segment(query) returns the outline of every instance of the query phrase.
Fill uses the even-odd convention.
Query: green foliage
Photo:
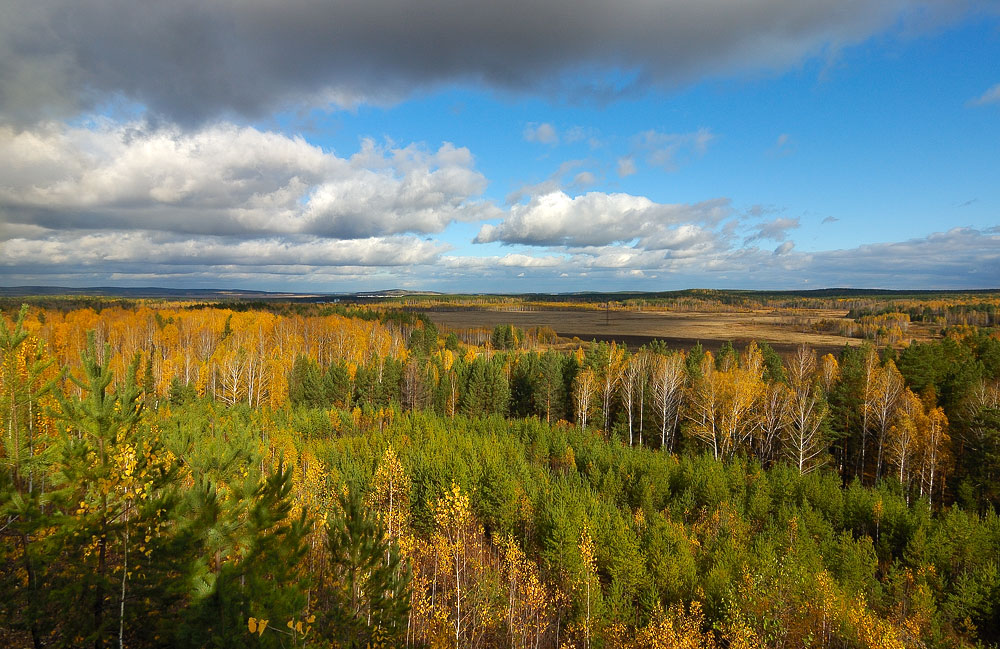
[[[396,545],[387,539],[384,528],[363,505],[358,491],[339,495],[340,514],[327,524],[327,538],[334,584],[329,594],[319,624],[329,637],[340,639],[338,646],[348,648],[369,648],[376,634],[391,647],[401,644],[406,629],[409,606],[408,588],[410,573],[402,562]]]
[[[316,362],[308,357],[300,355],[296,359],[288,378],[288,391],[289,401],[294,405],[299,405],[316,408],[326,407],[328,403],[328,397],[322,374]]]
[[[53,363],[41,344],[32,345],[24,325],[28,310],[26,305],[20,309],[12,327],[0,316],[0,384],[5,388],[0,395],[0,420],[3,424],[0,472],[0,520],[5,521],[2,531],[4,542],[0,547],[3,570],[0,586],[0,611],[13,628],[29,634],[36,647],[41,641],[42,631],[39,621],[51,610],[47,596],[46,571],[52,557],[51,547],[39,541],[39,533],[54,522],[46,510],[45,488],[53,449],[46,447],[38,421],[46,397],[53,392],[56,382],[54,378],[45,378]]]
[[[765,342],[760,342],[758,345],[761,352],[764,364],[764,379],[769,382],[785,382],[786,376],[783,363],[781,358],[770,345]]]
[[[171,380],[167,396],[168,402],[173,406],[179,406],[197,399],[197,391],[193,385],[185,385],[180,378],[175,376]]]
[[[502,356],[496,356],[490,360],[478,357],[466,367],[464,379],[465,384],[460,403],[461,412],[469,417],[480,417],[492,414],[507,415],[510,398],[510,386],[502,364]]]
[[[701,377],[701,366],[706,354],[706,352],[700,342],[697,342],[691,349],[687,356],[686,363],[686,367],[688,376],[691,380],[695,380]]]
[[[496,325],[492,333],[491,342],[494,349],[499,350],[511,350],[519,348],[524,339],[524,332],[521,330],[511,325]]]
[[[990,509],[1000,512],[1000,408],[984,408],[976,412],[964,431],[963,440],[966,451],[960,459],[962,469],[960,481],[957,491],[959,500],[964,506],[975,509]]]
[[[291,469],[280,468],[256,484],[249,480],[228,497],[223,497],[211,482],[202,482],[190,496],[192,508],[196,515],[189,531],[194,555],[186,570],[189,590],[185,595],[186,610],[170,631],[171,644],[188,646],[245,647],[248,640],[244,637],[247,616],[273,620],[287,620],[297,617],[305,608],[304,584],[296,569],[305,552],[305,517],[291,518]],[[281,639],[272,635],[260,637],[265,646],[282,646]]]
[[[438,348],[438,331],[435,325],[428,321],[424,321],[423,326],[413,329],[409,339],[409,348],[416,354],[426,356],[436,352]]]
[[[721,370],[731,368],[737,364],[737,355],[734,347],[732,341],[724,341],[715,359],[716,369]]]
[[[986,375],[985,366],[978,356],[976,341],[971,338],[959,342],[949,336],[939,342],[910,344],[900,355],[898,366],[908,385],[917,393],[922,393],[928,388],[932,388],[939,398],[942,406],[953,412],[966,400],[973,387]],[[994,346],[990,344],[982,346],[984,352],[992,351]]]

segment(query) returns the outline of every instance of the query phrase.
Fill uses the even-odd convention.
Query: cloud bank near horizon
[[[0,267],[8,284],[32,282],[148,282],[151,277],[209,285],[225,282],[275,284],[292,281],[313,289],[324,282],[375,281],[445,288],[463,283],[501,291],[526,277],[553,291],[568,277],[580,283],[647,288],[739,284],[774,288],[794,284],[905,287],[924,284],[941,287],[990,286],[1000,274],[1000,231],[956,228],[920,239],[820,252],[799,252],[790,237],[799,226],[799,218],[771,217],[766,209],[737,210],[727,196],[692,204],[659,204],[644,196],[593,191],[574,195],[548,186],[504,208],[482,198],[487,181],[469,150],[445,143],[434,151],[417,145],[383,146],[364,140],[356,152],[343,158],[295,137],[222,123],[191,130],[108,123],[87,128],[48,123],[33,130],[0,129],[0,157],[11,162],[0,170]],[[475,240],[482,254],[458,254],[437,235],[454,223],[480,224]],[[492,255],[497,245],[512,251]]]

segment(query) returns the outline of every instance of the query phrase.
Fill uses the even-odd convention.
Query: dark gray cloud
[[[991,0],[758,0],[736,3],[725,0],[647,2],[643,0],[512,0],[505,2],[442,0],[239,0],[7,0],[0,9],[0,115],[20,123],[69,115],[119,100],[137,103],[170,120],[189,123],[225,115],[262,116],[277,108],[313,105],[349,105],[362,101],[392,101],[420,89],[446,82],[470,82],[498,88],[566,93],[616,93],[624,72],[633,85],[677,84],[706,75],[785,67],[822,51],[857,42],[916,17],[925,23],[951,18]],[[585,84],[574,74],[587,71]]]

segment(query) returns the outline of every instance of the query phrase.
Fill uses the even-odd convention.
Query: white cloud
[[[523,185],[512,191],[506,196],[505,201],[508,205],[518,203],[525,199],[558,191],[567,186],[577,189],[596,182],[596,177],[590,172],[586,171],[575,173],[570,180],[569,175],[582,166],[591,162],[584,159],[571,159],[561,162],[556,170],[545,180],[535,183]]]
[[[539,246],[596,246],[637,241],[640,247],[657,249],[678,248],[705,237],[705,233],[732,213],[728,200],[721,199],[690,205],[671,205],[655,203],[647,198],[621,193],[609,194],[594,191],[573,198],[560,190],[533,196],[528,203],[511,206],[508,216],[498,225],[484,225],[475,239],[477,243],[498,242]]]
[[[442,256],[442,262],[447,266],[469,270],[474,269],[486,270],[498,268],[551,268],[558,267],[566,261],[566,257],[550,255],[540,256],[513,253],[502,256],[473,257],[469,256]]]
[[[634,174],[637,172],[636,164],[632,156],[626,156],[619,159],[617,163],[617,172],[620,178],[624,178]]]
[[[663,278],[653,282],[652,277],[669,278],[671,288],[708,287],[732,287],[764,289],[790,289],[806,284],[817,287],[936,288],[995,288],[1000,272],[1000,231],[961,228],[902,242],[890,242],[849,249],[812,252],[796,252],[793,241],[785,241],[772,250],[753,247],[735,247],[715,240],[701,247],[689,246],[674,250],[658,250],[616,245],[553,249],[540,256],[522,255],[544,261],[537,264],[518,257],[518,267],[542,290],[663,290]],[[447,267],[461,269],[462,280],[474,286],[495,286],[501,291],[509,266],[496,257],[483,258],[443,257]]]
[[[599,131],[593,127],[573,126],[566,130],[563,140],[568,143],[586,142],[590,149],[595,149],[600,148],[602,144]]]
[[[352,266],[399,266],[433,263],[449,246],[412,237],[371,238],[340,241],[311,237],[277,237],[254,239],[208,236],[193,238],[145,232],[67,232],[36,239],[11,239],[0,242],[0,266],[23,269],[32,267],[37,273],[46,274],[48,268],[98,267],[105,271],[117,271],[124,267],[157,268],[159,273],[169,273],[171,268],[188,266],[209,267],[239,267],[249,272],[265,272],[272,267],[297,267],[301,273],[313,268]]]
[[[269,282],[282,275],[301,282],[361,273],[398,279],[416,268],[436,263],[451,245],[413,235],[437,234],[455,220],[478,220],[502,213],[479,196],[487,184],[468,150],[447,143],[432,151],[416,145],[402,147],[365,141],[352,157],[340,157],[295,137],[222,123],[191,131],[102,122],[79,126],[48,124],[21,131],[0,126],[0,267],[6,282],[33,276],[35,282],[117,281],[121,278],[161,277],[163,282]]]
[[[478,197],[486,187],[486,178],[476,170],[470,151],[446,143],[434,152],[418,146],[382,147],[367,139],[355,155],[344,159],[295,137],[222,123],[188,133],[174,127],[152,129],[140,124],[119,125],[104,122],[89,128],[50,124],[22,131],[0,126],[0,217],[1,222],[31,224],[53,229],[141,229],[213,235],[312,234],[336,238],[358,238],[406,233],[438,233],[453,221],[481,219],[497,211]]]

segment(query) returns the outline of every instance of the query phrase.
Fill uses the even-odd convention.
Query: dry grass
[[[699,341],[708,349],[717,349],[724,341],[731,341],[738,346],[752,340],[766,342],[780,352],[788,353],[801,344],[807,344],[824,353],[842,348],[845,344],[858,346],[860,339],[806,331],[811,321],[845,318],[847,312],[821,309],[785,311],[765,310],[743,313],[640,311],[553,310],[515,311],[457,309],[453,310],[429,310],[425,313],[436,325],[454,329],[482,327],[490,329],[499,324],[511,324],[523,329],[542,326],[551,327],[561,337],[571,339],[575,337],[584,340],[615,340],[634,347],[655,339],[663,340],[673,347],[687,348]]]

